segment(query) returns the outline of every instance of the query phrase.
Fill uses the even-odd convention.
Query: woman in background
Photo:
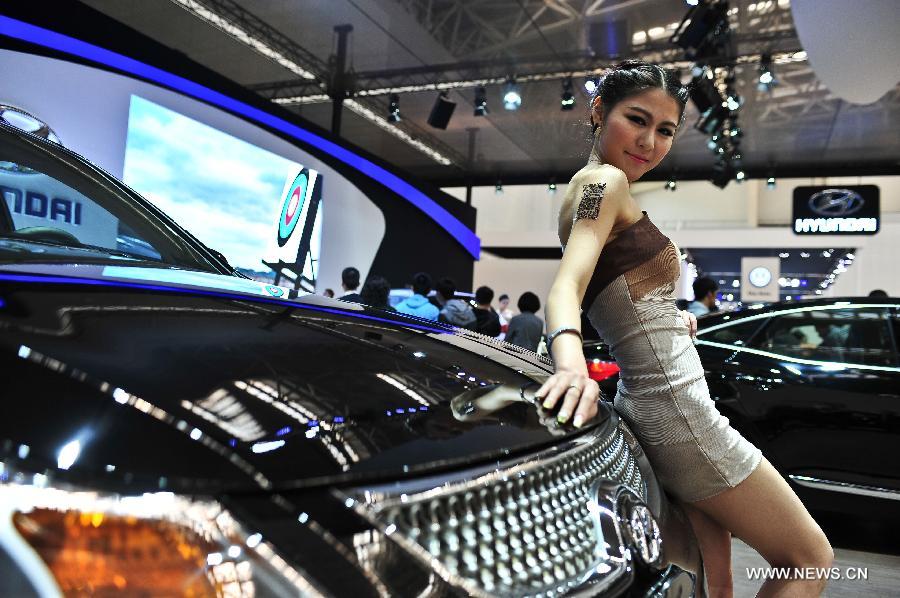
[[[396,311],[389,303],[390,284],[384,277],[378,276],[372,276],[365,283],[360,293],[361,299],[361,303],[368,306],[390,311]]]
[[[520,314],[513,317],[510,321],[505,340],[510,343],[532,351],[537,352],[544,330],[544,321],[534,314],[540,309],[540,300],[533,292],[525,292],[520,297],[517,304]]]

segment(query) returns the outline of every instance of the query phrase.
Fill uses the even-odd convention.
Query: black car
[[[559,425],[536,405],[532,395],[553,369],[533,353],[466,331],[245,279],[234,275],[227,263],[118,181],[58,145],[0,124],[0,369],[3,373],[0,432],[0,591],[4,595],[101,594],[314,596],[451,595],[691,595],[704,584],[698,548],[683,512],[666,499],[635,437],[608,405],[582,430]],[[90,213],[104,223],[106,234],[89,238],[63,220]]]
[[[900,300],[893,298],[876,299],[848,297],[786,302],[699,317],[696,346],[705,370],[710,394],[720,412],[757,447],[790,482],[806,505],[814,510],[857,515],[866,514],[900,523],[900,391]],[[595,369],[608,375],[600,383],[609,397],[615,395],[614,361],[601,343],[585,343],[586,356]]]

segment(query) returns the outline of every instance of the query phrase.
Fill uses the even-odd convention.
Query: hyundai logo
[[[864,204],[864,199],[856,192],[846,189],[826,189],[816,193],[809,198],[809,208],[815,213],[821,216],[830,217],[841,217],[850,215],[860,210]]]

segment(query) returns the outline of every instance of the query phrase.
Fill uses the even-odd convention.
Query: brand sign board
[[[0,201],[5,201],[7,209],[16,230],[33,227],[49,227],[70,233],[82,243],[102,247],[116,249],[117,243],[118,219],[91,200],[70,187],[51,177],[9,162],[2,162],[0,166]]]
[[[274,226],[270,227],[269,244],[262,261],[277,271],[286,270],[294,276],[302,278],[314,288],[318,266],[322,209],[322,176],[315,170],[301,166],[286,179],[280,201],[273,205],[272,219]]]
[[[818,234],[841,235],[871,235],[877,233],[880,227],[880,213],[879,188],[874,185],[858,185],[854,186],[802,186],[794,188],[792,221],[795,234],[814,235]]]
[[[746,303],[761,302],[775,302],[779,301],[780,258],[776,257],[741,257],[741,301]]]

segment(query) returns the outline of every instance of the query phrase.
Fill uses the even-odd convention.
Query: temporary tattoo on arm
[[[602,200],[606,185],[605,183],[590,183],[584,185],[582,197],[578,206],[574,221],[585,219],[597,220],[599,216],[600,205]]]

